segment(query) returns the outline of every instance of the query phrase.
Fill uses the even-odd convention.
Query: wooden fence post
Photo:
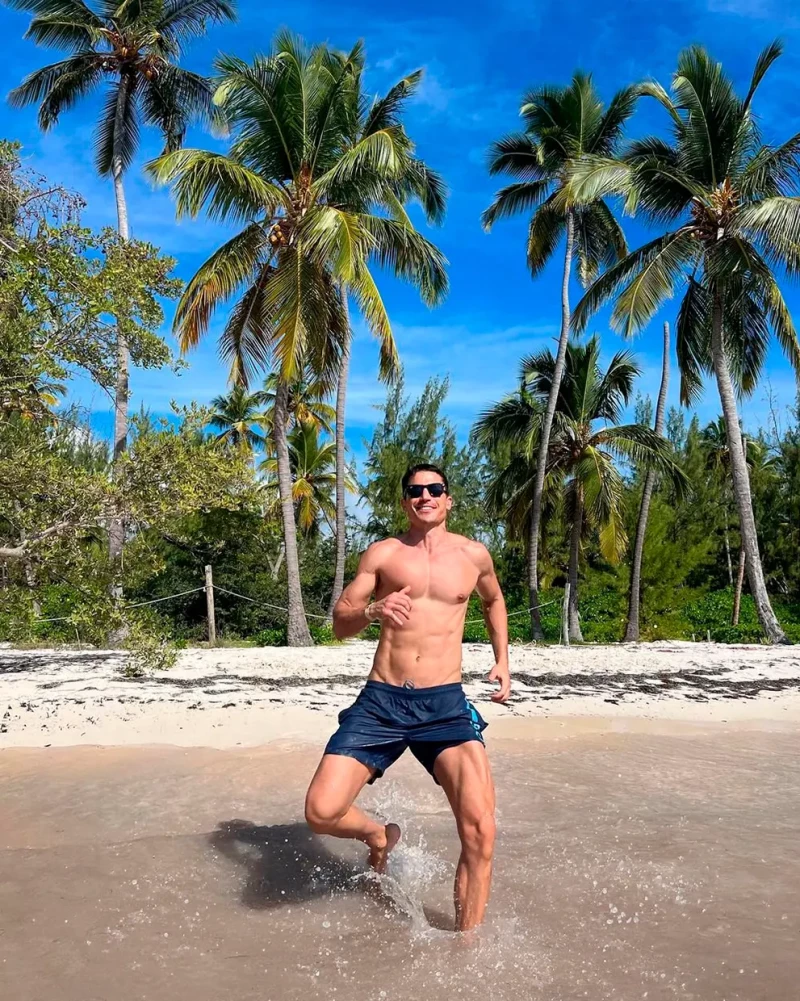
[[[216,630],[212,566],[206,564],[205,569],[205,589],[207,605],[207,613],[208,641],[210,646],[215,646],[216,642]]]

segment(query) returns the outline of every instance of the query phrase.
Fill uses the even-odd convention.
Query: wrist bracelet
[[[365,607],[364,612],[365,616],[368,623],[372,623],[374,621],[370,614],[371,607],[372,609],[373,602],[371,602]]]

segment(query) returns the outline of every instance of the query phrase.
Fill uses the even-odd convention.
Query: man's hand
[[[494,667],[489,674],[487,679],[491,682],[498,682],[500,686],[499,690],[492,694],[491,700],[498,703],[502,703],[506,702],[510,694],[511,686],[509,667],[507,663],[496,663]]]
[[[373,621],[381,620],[391,622],[395,625],[403,627],[409,619],[412,607],[412,603],[408,595],[411,586],[407,586],[399,591],[394,592],[379,600],[367,606],[367,616]]]

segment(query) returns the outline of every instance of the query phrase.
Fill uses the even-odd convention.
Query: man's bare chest
[[[402,551],[386,560],[379,571],[378,580],[379,593],[384,594],[410,586],[409,596],[413,599],[427,598],[449,604],[459,604],[468,600],[477,583],[478,571],[475,565],[460,549],[454,548],[442,553],[420,553],[413,550]]]

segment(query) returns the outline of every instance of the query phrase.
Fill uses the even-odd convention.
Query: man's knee
[[[324,833],[336,824],[344,815],[347,811],[347,807],[342,808],[341,804],[337,804],[329,797],[316,791],[312,786],[307,795],[305,805],[305,820],[314,833]]]
[[[481,816],[463,820],[461,824],[461,835],[462,847],[465,854],[472,859],[488,861],[492,859],[496,834],[496,827],[494,815],[490,810]]]

